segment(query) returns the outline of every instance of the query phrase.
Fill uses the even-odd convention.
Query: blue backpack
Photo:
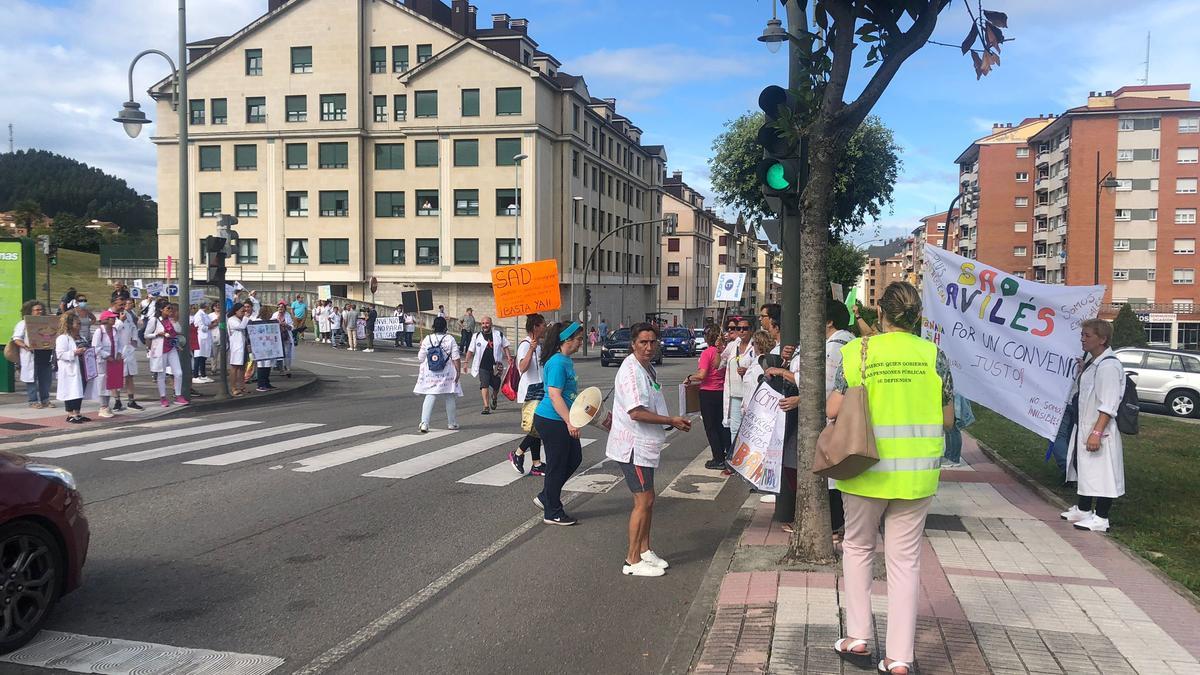
[[[426,364],[430,372],[441,372],[450,360],[446,351],[441,345],[446,335],[442,335],[442,340],[435,344],[432,340],[431,336],[430,344],[426,351]]]

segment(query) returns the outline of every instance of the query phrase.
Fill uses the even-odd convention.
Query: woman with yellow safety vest
[[[855,478],[837,481],[837,487],[843,494],[845,521],[843,568],[846,589],[847,635],[833,645],[840,656],[869,657],[868,638],[872,636],[871,609],[872,564],[881,520],[883,525],[888,588],[887,641],[879,671],[891,675],[907,675],[912,669],[919,587],[920,548],[927,512],[938,484],[939,467],[944,445],[944,430],[954,423],[953,386],[948,360],[935,344],[918,337],[922,306],[917,289],[907,282],[891,282],[878,302],[883,333],[851,341],[842,348],[843,362],[835,376],[834,389],[827,402],[827,416],[836,419],[847,388],[864,384],[880,462]]]

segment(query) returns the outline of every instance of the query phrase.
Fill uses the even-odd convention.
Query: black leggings
[[[1078,504],[1079,511],[1091,511],[1093,506],[1093,499],[1095,502],[1095,512],[1098,517],[1107,519],[1114,500],[1114,498],[1104,497],[1095,497],[1079,495]]]
[[[731,444],[730,433],[729,429],[722,424],[723,416],[723,392],[718,390],[706,390],[700,389],[699,395],[700,410],[713,461],[718,462],[724,462]]]
[[[207,357],[197,356],[193,358],[193,378],[204,377],[206,374],[206,365]]]
[[[549,468],[544,480],[544,487],[539,497],[544,509],[544,517],[550,520],[565,515],[561,498],[562,487],[583,461],[580,440],[570,436],[566,423],[560,420],[554,420],[535,415],[534,426],[544,442]]]
[[[534,462],[541,462],[541,452],[542,442],[540,438],[536,437],[531,434],[527,434],[522,441],[519,446],[521,450],[530,454]]]
[[[65,411],[69,414],[73,413],[77,415],[81,410],[83,398],[67,400],[64,405]]]

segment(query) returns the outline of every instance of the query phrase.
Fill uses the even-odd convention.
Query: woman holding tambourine
[[[538,403],[534,417],[534,426],[542,440],[547,460],[550,466],[546,474],[542,492],[534,499],[535,504],[544,509],[544,523],[565,526],[576,525],[577,520],[567,515],[560,498],[563,486],[583,461],[580,440],[580,429],[572,425],[570,419],[570,408],[578,392],[577,380],[572,355],[583,345],[584,333],[579,322],[565,323],[560,322],[549,327],[544,334],[541,352],[542,378],[546,396]]]

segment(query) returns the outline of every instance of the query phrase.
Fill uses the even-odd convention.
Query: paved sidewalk
[[[987,459],[973,440],[964,434],[965,469],[942,472],[941,486],[930,511],[923,548],[915,673],[1077,673],[1200,674],[1200,610],[1137,560],[1100,534],[1075,530],[1058,516],[1059,510]],[[771,519],[771,505],[758,504],[754,494],[747,507],[755,509],[721,585],[712,622],[692,671],[696,673],[874,673],[886,626],[886,589],[880,560],[873,600],[876,623],[875,656],[871,663],[842,662],[831,646],[842,633],[840,573],[767,570],[785,551],[788,538]],[[1119,504],[1114,513],[1114,525],[1120,527]]]

